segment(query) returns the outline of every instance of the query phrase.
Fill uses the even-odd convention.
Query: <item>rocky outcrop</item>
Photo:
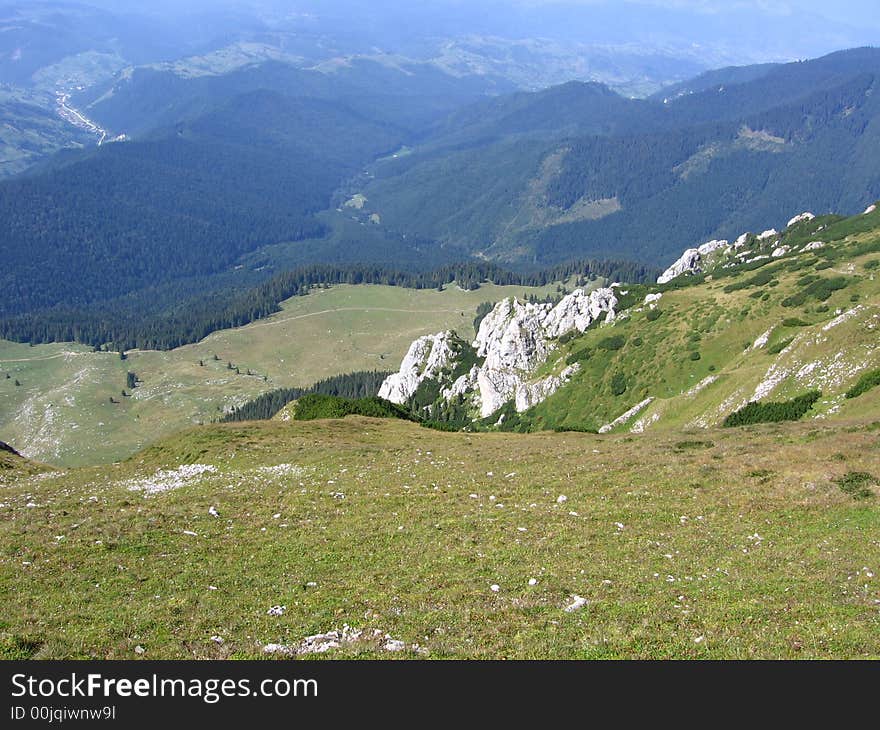
[[[607,322],[614,319],[618,300],[613,288],[601,288],[588,293],[580,288],[566,296],[555,306],[548,304],[523,304],[514,298],[500,302],[482,322],[473,346],[485,360],[477,375],[477,394],[481,417],[488,417],[513,398],[520,412],[538,403],[557,389],[574,371],[558,376],[559,383],[549,378],[539,384],[528,385],[532,373],[547,360],[548,355],[555,346],[553,340],[576,330],[582,332],[604,315]]]
[[[555,393],[560,387],[569,381],[572,376],[581,368],[576,362],[564,370],[557,376],[550,376],[537,382],[521,384],[516,388],[515,399],[515,407],[517,412],[523,412],[547,399],[551,395]]]
[[[603,288],[587,293],[581,289],[576,290],[562,299],[548,314],[543,325],[546,336],[556,338],[575,330],[583,332],[594,322],[604,315],[607,321],[613,320],[618,300],[612,288]]]
[[[520,303],[515,297],[498,303],[494,308],[482,321],[476,338],[473,344],[477,351],[478,356],[486,358],[484,370],[493,371],[514,371],[529,372],[545,361],[550,348],[547,337],[542,326],[551,310],[551,304]]]
[[[804,212],[792,218],[787,225],[787,229],[802,222],[813,220],[816,216],[810,212]]]
[[[453,363],[457,353],[453,343],[458,339],[453,332],[449,331],[431,335],[423,336],[413,342],[401,365],[399,372],[391,375],[382,383],[378,396],[397,404],[406,403],[415,393],[422,382],[427,379],[436,378]]]
[[[468,398],[481,417],[489,417],[511,400],[520,413],[543,401],[569,380],[579,368],[575,365],[534,382],[533,375],[547,360],[558,338],[575,331],[582,332],[602,318],[609,322],[615,318],[618,300],[614,288],[601,288],[588,292],[579,288],[554,305],[547,303],[525,303],[513,298],[502,300],[483,318],[472,346],[478,363],[452,381],[452,373],[457,369],[461,343],[451,331],[419,338],[412,344],[398,372],[386,378],[378,395],[399,404],[408,401],[426,379],[439,381],[442,399],[447,401],[462,396]]]
[[[619,426],[623,425],[643,410],[654,401],[654,397],[648,397],[627,411],[610,423],[603,426],[599,429],[599,433],[607,433]]]
[[[786,255],[790,252],[790,246],[780,246],[774,249],[771,254],[771,257],[776,258],[782,257]]]
[[[696,248],[686,250],[682,256],[657,279],[657,284],[665,284],[684,274],[692,275],[701,273],[704,258],[720,250],[728,250],[730,246],[728,240],[712,240]]]
[[[468,373],[459,377],[450,387],[443,390],[442,395],[445,400],[450,400],[456,397],[466,395],[476,387],[479,371],[479,367],[474,365]]]
[[[692,274],[700,272],[700,264],[702,259],[697,249],[687,249],[681,257],[666,270],[657,280],[657,284],[665,284],[684,274]]]

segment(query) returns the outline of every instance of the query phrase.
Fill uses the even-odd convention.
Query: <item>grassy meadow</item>
[[[452,328],[471,338],[476,307],[481,303],[531,293],[543,296],[556,288],[498,287],[488,284],[468,293],[451,284],[443,292],[380,286],[337,286],[285,301],[279,314],[240,328],[218,331],[199,343],[168,351],[130,351],[123,362],[117,353],[94,353],[90,348],[67,343],[33,346],[0,341],[0,438],[34,459],[63,466],[104,463],[124,458],[158,438],[190,425],[214,421],[226,410],[273,388],[309,385],[328,376],[361,370],[396,370],[412,341],[422,335]],[[135,373],[142,383],[122,397],[128,371]]]
[[[0,626],[0,655],[10,658],[256,658],[260,657],[485,658],[879,658],[880,654],[880,516],[876,503],[880,470],[880,424],[873,422],[787,424],[684,434],[598,435],[568,433],[512,434],[439,433],[409,423],[352,417],[346,420],[206,426],[175,435],[117,465],[32,474],[18,466],[0,471],[0,590],[5,606]],[[308,654],[309,637],[335,630],[349,638],[325,653]],[[202,473],[186,475],[180,466],[195,464]]]

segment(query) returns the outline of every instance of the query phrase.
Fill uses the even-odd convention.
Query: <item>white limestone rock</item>
[[[787,225],[787,229],[802,222],[813,220],[816,216],[810,212],[804,212],[792,218]]]
[[[790,247],[786,245],[777,247],[772,253],[771,256],[774,258],[778,258],[787,255],[790,251]]]
[[[526,383],[518,386],[515,395],[515,405],[516,411],[521,413],[542,402],[552,395],[563,385],[567,383],[570,379],[580,368],[579,364],[575,363],[564,370],[557,376],[552,375],[535,383]]]
[[[817,250],[825,247],[824,242],[818,241],[814,241],[807,244],[803,247],[802,251],[806,252],[807,251]]]
[[[645,296],[644,306],[648,306],[652,309],[656,308],[658,302],[659,302],[663,295],[662,293],[652,293]]]
[[[702,272],[702,264],[705,257],[721,250],[730,250],[730,243],[726,240],[712,240],[696,248],[686,250],[679,259],[662,274],[657,280],[657,284],[665,284],[684,274],[698,274]]]
[[[772,333],[775,327],[771,327],[771,328],[759,336],[754,342],[749,349],[755,350],[764,348],[767,344]]]
[[[455,338],[454,332],[448,331],[418,338],[412,344],[401,365],[399,372],[391,375],[382,383],[378,396],[397,404],[403,404],[415,393],[421,383],[426,379],[437,377],[441,371],[450,366],[457,354],[452,344]]]
[[[686,250],[679,259],[668,268],[657,280],[657,284],[664,284],[669,282],[681,275],[697,273],[701,272],[700,265],[702,258],[698,250],[694,248]]]
[[[697,249],[701,256],[706,256],[716,251],[729,248],[729,242],[726,240],[713,240],[699,246]]]
[[[612,288],[603,288],[592,291],[588,295],[583,289],[578,289],[565,297],[548,313],[543,323],[546,336],[556,338],[576,329],[582,333],[604,313],[608,322],[613,321],[618,301]]]
[[[473,389],[477,382],[477,378],[479,371],[479,367],[474,365],[468,373],[459,377],[450,387],[443,390],[441,394],[445,400],[450,400],[461,395],[465,395],[469,391]]]
[[[515,395],[517,388],[521,385],[523,376],[513,371],[483,368],[479,371],[477,385],[481,417],[485,418],[490,416],[498,410]]]
[[[868,215],[876,211],[877,210],[877,206],[876,204],[872,204],[864,211],[863,215]]]
[[[732,248],[740,248],[746,244],[750,235],[748,232],[738,237],[734,243]]]
[[[512,297],[499,302],[483,320],[472,346],[481,362],[451,383],[442,383],[441,397],[446,400],[461,396],[470,397],[470,401],[485,419],[513,399],[518,411],[524,411],[542,401],[567,382],[578,369],[576,365],[536,382],[531,382],[534,371],[545,363],[557,344],[555,340],[573,331],[584,331],[603,316],[608,321],[614,320],[619,301],[614,287],[592,290],[576,289],[554,306],[548,303],[524,303]],[[444,371],[452,370],[463,345],[451,331],[419,338],[411,346],[398,372],[388,377],[382,385],[378,396],[399,404],[409,400],[424,380],[431,378],[441,380]]]
[[[493,372],[505,373],[530,372],[545,361],[552,347],[544,333],[542,323],[553,306],[544,303],[536,304],[519,302],[515,297],[499,302],[483,320],[473,345],[479,357],[486,358],[480,373]]]
[[[478,398],[482,417],[488,417],[511,399],[518,400],[520,405],[528,403],[522,410],[538,403],[561,386],[564,381],[520,390],[527,384],[532,373],[545,362],[555,346],[553,340],[575,330],[584,331],[604,313],[608,322],[614,319],[618,301],[614,288],[608,287],[588,292],[578,289],[565,297],[556,305],[523,303],[514,298],[499,302],[483,320],[473,345],[479,357],[486,358],[477,375]]]
[[[654,397],[648,397],[627,411],[610,423],[603,426],[599,429],[599,433],[607,433],[628,421],[643,410],[654,401]]]
[[[779,235],[778,231],[772,228],[763,232],[756,237],[760,241],[765,241]]]

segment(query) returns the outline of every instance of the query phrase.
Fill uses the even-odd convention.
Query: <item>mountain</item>
[[[273,91],[295,98],[317,99],[342,103],[365,116],[414,131],[487,94],[514,91],[513,86],[499,79],[483,76],[450,76],[432,66],[403,60],[391,63],[354,59],[330,63],[311,69],[303,69],[283,61],[267,60],[222,72],[207,73],[165,64],[128,69],[104,83],[75,94],[72,99],[77,106],[116,134],[125,133],[129,138],[137,139],[152,131],[193,119],[240,95],[260,91]]]
[[[667,85],[649,98],[666,102],[687,95],[727,86],[746,83],[762,78],[781,65],[776,63],[769,63],[744,66],[731,66],[707,71],[680,83]]]
[[[269,272],[264,258],[247,267],[240,259],[247,253],[275,244],[322,238],[329,228],[314,215],[331,207],[334,190],[366,165],[401,148],[418,130],[494,89],[490,79],[454,78],[426,65],[391,67],[365,60],[322,71],[308,71],[271,60],[223,74],[184,76],[173,70],[140,69],[72,96],[68,104],[111,140],[122,134],[118,143],[61,154],[32,168],[27,176],[0,184],[0,207],[5,210],[0,245],[7,266],[0,278],[16,295],[0,306],[1,315],[17,315],[61,305],[69,308],[125,296],[154,287],[173,287],[176,280],[191,279],[185,288],[205,292],[207,283],[194,278],[230,273],[235,267]],[[377,233],[372,246],[359,245],[368,261],[398,261],[426,257],[411,253],[418,240],[401,245],[400,235]],[[300,246],[296,264],[343,257],[318,246]],[[176,303],[181,295],[165,288],[165,306]],[[262,278],[257,274],[241,278],[237,285],[251,285]],[[229,287],[228,275],[212,285],[217,289]],[[69,273],[73,265],[73,277],[59,276],[59,266]]]
[[[554,428],[607,432],[719,427],[743,419],[773,419],[764,412],[822,419],[876,417],[880,406],[880,353],[875,332],[880,303],[877,273],[880,262],[880,210],[873,204],[861,215],[849,218],[804,213],[792,218],[785,230],[742,234],[735,242],[713,241],[686,252],[652,286],[615,283],[611,287],[579,288],[551,303],[503,300],[484,316],[472,344],[447,331],[415,340],[399,371],[384,381],[378,395],[410,409],[425,420],[470,429],[528,430]]]
[[[48,115],[65,121],[35,148],[9,133],[0,152],[0,175],[16,173],[58,149],[78,144],[69,138],[79,123],[58,101],[63,97],[76,97],[78,113],[119,80],[148,79],[134,98],[118,87],[132,111],[106,109],[112,122],[124,122],[117,132],[136,136],[155,113],[180,111],[179,100],[155,98],[149,88],[155,82],[173,94],[169,80],[147,77],[168,72],[183,78],[222,76],[272,60],[303,70],[357,67],[363,64],[405,69],[416,81],[430,69],[438,79],[479,79],[500,91],[520,89],[536,91],[575,80],[605,84],[626,97],[642,97],[720,66],[787,61],[872,42],[877,38],[868,14],[853,24],[856,9],[812,8],[794,14],[786,9],[727,7],[714,8],[660,7],[644,2],[539,3],[486,0],[473,4],[444,0],[416,4],[399,2],[366,5],[359,0],[300,1],[295,12],[284,2],[136,2],[124,0],[5,0],[0,6],[0,81],[13,95],[27,95]],[[188,112],[202,113],[198,98],[184,102]],[[163,123],[179,122],[172,112]]]
[[[657,264],[680,248],[774,221],[779,225],[793,208],[856,213],[880,194],[877,162],[879,50],[858,48],[812,61],[764,68],[742,83],[649,100],[621,100],[593,85],[570,85],[529,96],[519,95],[481,103],[473,112],[461,112],[404,158],[379,163],[349,190],[370,200],[363,215],[378,215],[388,228],[416,235],[468,254],[511,263],[546,265],[573,256],[625,256]]]
[[[128,324],[105,329],[143,329],[156,315],[181,322],[175,345],[206,333],[201,324],[189,331],[191,313],[226,327],[272,311],[278,300],[253,306],[244,318],[227,314],[252,288],[278,272],[318,262],[377,265],[424,270],[463,260],[487,260],[525,271],[586,258],[663,264],[683,249],[786,220],[791,210],[858,212],[880,195],[879,51],[865,47],[815,60],[738,73],[745,82],[659,99],[627,100],[600,84],[575,82],[536,93],[495,94],[500,86],[489,77],[453,77],[425,64],[353,61],[306,71],[278,61],[261,62],[226,73],[185,75],[168,68],[138,69],[72,98],[109,140],[124,131],[126,141],[56,156],[0,186],[0,251],[6,263],[0,281],[14,295],[0,304],[6,335],[35,340],[81,338],[82,325],[106,318],[99,310],[110,308]]]
[[[165,134],[139,142],[111,145],[71,157],[48,172],[0,184],[0,207],[3,211],[3,287],[16,295],[4,300],[3,315],[19,314],[59,304],[70,306],[100,301],[178,279],[230,270],[242,255],[263,245],[320,235],[322,228],[311,216],[325,206],[339,180],[376,155],[393,149],[402,141],[399,133],[339,106],[314,100],[290,100],[273,93],[256,93],[236,99],[215,112]]]

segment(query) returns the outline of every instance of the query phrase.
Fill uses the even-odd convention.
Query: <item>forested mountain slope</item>
[[[439,134],[435,146],[425,144],[408,157],[376,165],[374,179],[363,179],[358,189],[370,202],[364,214],[380,216],[385,225],[490,258],[543,264],[576,255],[633,256],[656,264],[682,247],[770,222],[781,225],[793,208],[856,213],[880,194],[880,109],[877,92],[880,75],[880,50],[857,49],[813,61],[763,68],[749,80],[667,99],[632,101],[609,97],[607,103],[594,86],[575,85],[534,95],[534,106],[525,103],[530,97],[510,97],[481,103],[485,115],[461,113]],[[570,117],[555,104],[558,100],[565,108],[585,110]]]
[[[18,314],[62,303],[68,306],[98,301],[178,278],[215,273],[232,267],[241,255],[266,244],[319,236],[323,227],[311,217],[325,206],[338,181],[362,163],[400,143],[400,133],[336,105],[315,100],[293,100],[268,92],[257,92],[234,100],[216,112],[148,140],[107,146],[72,158],[48,172],[0,184],[4,268],[0,276],[4,290],[11,293],[0,305],[2,315]]]
[[[316,99],[340,103],[366,117],[413,131],[488,93],[509,92],[515,90],[511,84],[490,76],[451,76],[430,65],[401,61],[397,66],[364,59],[355,59],[315,69],[304,69],[277,60],[253,64],[225,73],[187,75],[177,67],[151,66],[128,69],[106,83],[83,91],[73,98],[85,111],[115,133],[137,138],[151,131],[195,118],[242,94],[259,91],[274,91],[290,97]]]
[[[226,75],[186,76],[157,67],[117,79],[94,100],[88,112],[114,132],[136,130],[131,141],[59,155],[25,176],[0,184],[0,284],[11,294],[0,303],[0,315],[32,319],[13,331],[37,333],[40,341],[70,327],[41,324],[94,320],[82,308],[108,306],[132,320],[180,311],[206,311],[204,319],[222,323],[233,299],[277,272],[320,261],[424,269],[462,260],[485,259],[523,270],[586,258],[632,260],[658,265],[688,246],[768,225],[781,226],[792,210],[857,212],[880,195],[880,50],[859,49],[812,61],[731,74],[745,81],[662,100],[627,100],[596,84],[570,84],[538,93],[479,98],[492,89],[492,79],[454,78],[427,66],[356,61],[310,72],[273,62],[244,67]]]

